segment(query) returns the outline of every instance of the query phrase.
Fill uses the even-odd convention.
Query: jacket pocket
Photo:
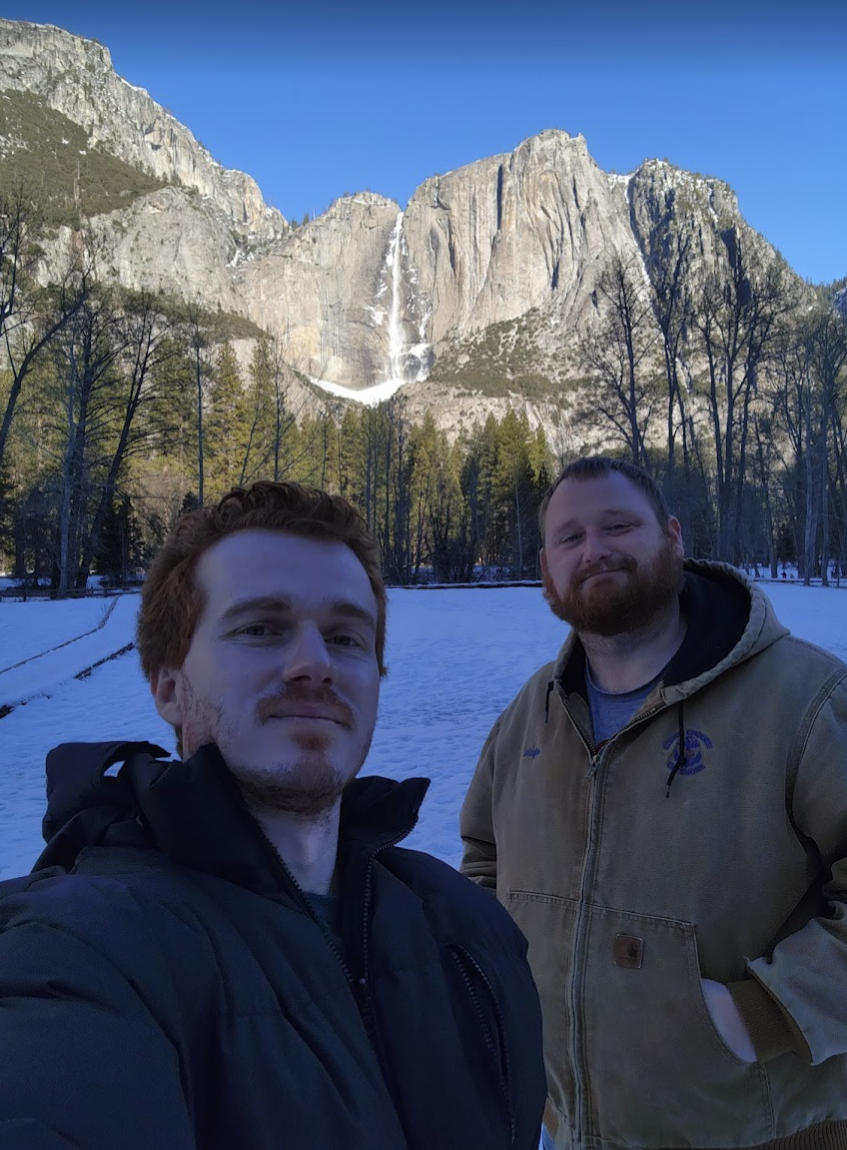
[[[514,1144],[516,1124],[511,1072],[505,1026],[499,1002],[491,982],[481,966],[469,951],[455,944],[450,950],[459,973],[467,998],[473,1009],[477,1021],[478,1031],[492,1061],[500,1086],[510,1133],[510,1144]]]
[[[586,907],[588,917],[584,968],[576,972],[578,1019],[574,1031],[574,1057],[587,1102],[584,1119],[589,1132],[616,1145],[649,1148],[686,1145],[725,1148],[764,1143],[773,1138],[773,1119],[763,1067],[739,1060],[724,1043],[711,1021],[702,992],[695,928],[688,922]]]

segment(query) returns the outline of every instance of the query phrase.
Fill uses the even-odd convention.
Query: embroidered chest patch
[[[703,732],[688,728],[685,732],[685,764],[679,767],[678,775],[689,776],[697,774],[704,770],[708,764],[705,754],[713,748],[713,744],[710,738]],[[669,772],[674,768],[679,756],[680,735],[676,734],[667,738],[663,744],[663,748],[670,752],[665,766]]]

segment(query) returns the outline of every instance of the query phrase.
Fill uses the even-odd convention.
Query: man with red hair
[[[375,542],[350,503],[292,483],[260,483],[182,518],[151,566],[142,595],[137,648],[159,712],[175,729],[181,759],[167,762],[161,747],[121,743],[65,745],[48,758],[47,848],[32,876],[0,902],[0,1146],[11,1150],[536,1150],[544,1096],[538,1001],[525,958],[526,942],[503,909],[445,864],[397,845],[413,828],[428,781],[357,778],[371,742],[384,663],[386,597]]]

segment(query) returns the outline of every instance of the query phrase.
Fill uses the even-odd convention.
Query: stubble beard
[[[364,748],[360,761],[351,772],[342,771],[332,760],[328,753],[330,739],[317,734],[300,734],[293,739],[303,753],[301,757],[276,763],[269,768],[262,769],[255,766],[227,760],[227,765],[237,781],[248,806],[253,812],[282,812],[307,820],[313,820],[331,811],[338,801],[347,785],[358,772],[364,762],[369,747]]]
[[[548,572],[544,574],[544,596],[554,614],[568,624],[578,633],[588,633],[608,638],[644,629],[678,597],[683,585],[683,561],[669,536],[665,536],[659,550],[652,558],[638,562],[630,556],[623,556],[611,562],[592,566],[580,571],[576,580],[570,583],[563,594],[559,594]],[[605,571],[622,571],[625,577],[606,580],[594,586],[586,581],[589,576]]]
[[[197,695],[188,680],[184,679],[187,716],[182,733],[182,742],[196,749],[205,744],[215,743],[232,775],[236,780],[248,807],[253,812],[284,812],[299,818],[313,820],[332,810],[348,784],[361,768],[369,750],[371,738],[366,739],[353,770],[345,770],[332,760],[329,751],[332,741],[329,736],[316,732],[297,732],[291,740],[302,754],[284,758],[265,766],[241,760],[238,748],[239,734],[234,725],[224,720],[223,707]],[[262,723],[278,721],[268,716],[273,700],[262,700],[257,709],[257,719]],[[354,717],[349,713],[350,725]]]

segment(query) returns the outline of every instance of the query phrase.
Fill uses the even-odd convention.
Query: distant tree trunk
[[[75,316],[85,303],[94,287],[93,266],[86,252],[76,255],[65,273],[58,289],[41,289],[33,297],[26,312],[21,317],[19,326],[11,327],[8,311],[1,327],[11,378],[9,392],[0,428],[0,471],[2,467],[14,413],[25,382],[46,350],[50,347],[56,337]]]
[[[596,422],[598,416],[613,427],[626,444],[633,463],[643,467],[647,462],[645,445],[656,400],[652,386],[643,376],[643,363],[654,342],[650,302],[635,270],[616,257],[611,267],[599,280],[596,295],[597,306],[602,308],[599,328],[582,343],[582,356],[585,364],[596,380],[597,387],[582,414],[584,419]]]
[[[708,408],[713,433],[718,521],[718,558],[738,562],[743,499],[746,475],[750,403],[756,391],[758,371],[764,362],[776,333],[776,321],[792,306],[788,288],[780,266],[773,264],[760,275],[751,269],[739,234],[734,228],[722,233],[727,255],[725,268],[711,276],[702,291],[695,319],[707,365],[709,385]]]
[[[100,538],[104,523],[115,499],[119,475],[127,456],[143,437],[136,428],[139,410],[143,405],[151,371],[162,368],[168,359],[176,360],[174,347],[164,342],[170,325],[152,293],[142,292],[125,301],[116,332],[115,354],[123,359],[124,375],[120,381],[125,389],[120,430],[90,529],[85,536],[80,567],[79,585],[86,586],[93,558],[100,545]]]

